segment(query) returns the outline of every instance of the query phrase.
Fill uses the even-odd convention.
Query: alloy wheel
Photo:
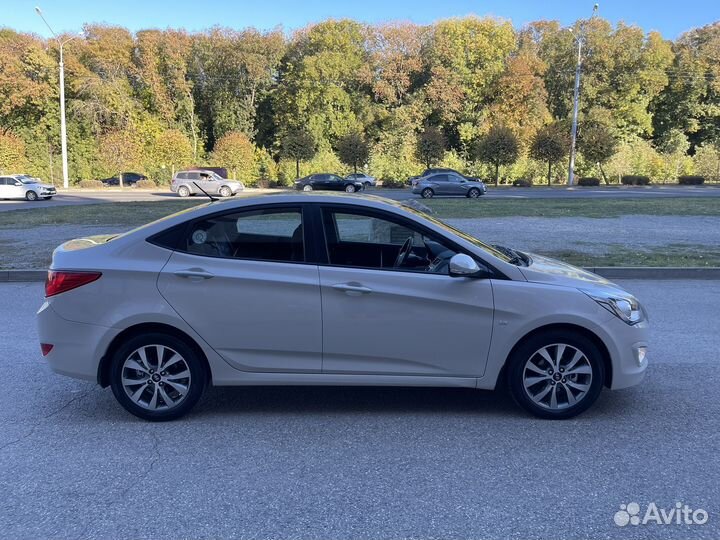
[[[587,356],[579,349],[569,344],[557,343],[542,347],[529,357],[524,366],[522,374],[523,387],[528,397],[538,406],[550,410],[564,409],[576,405],[586,397],[591,387],[593,375],[593,368]]]
[[[158,344],[153,344],[140,347],[130,354],[124,362],[121,370],[122,386],[125,392],[132,402],[144,409],[152,411],[173,409],[181,403],[188,394],[192,380],[190,369],[188,363],[179,353],[167,346]]]

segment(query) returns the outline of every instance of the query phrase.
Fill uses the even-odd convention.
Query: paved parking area
[[[0,284],[0,381],[0,536],[5,539],[70,538],[512,538],[720,538],[720,411],[718,366],[720,281],[635,281],[622,284],[641,298],[649,308],[653,331],[651,365],[647,379],[639,388],[604,393],[592,411],[572,421],[551,422],[525,417],[503,394],[441,389],[309,388],[212,389],[191,417],[169,424],[148,424],[127,415],[115,402],[109,390],[51,374],[39,356],[33,317],[42,295],[41,284]],[[613,515],[629,502],[671,509],[677,501],[709,512],[706,525],[615,525]]]

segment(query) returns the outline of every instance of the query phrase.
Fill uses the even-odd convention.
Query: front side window
[[[338,266],[355,267],[388,270],[397,270],[443,274],[447,274],[449,260],[456,252],[446,246],[442,240],[422,233],[389,217],[385,218],[371,213],[323,209],[323,220],[329,263]]]
[[[191,254],[214,257],[260,260],[284,262],[305,262],[302,219],[301,208],[272,208],[235,212],[215,216],[193,223],[181,243],[180,250]]]

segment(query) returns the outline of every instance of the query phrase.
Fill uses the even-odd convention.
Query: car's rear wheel
[[[303,191],[308,192],[312,191],[313,189],[313,188],[310,184],[306,184],[308,185],[303,186]]]
[[[428,199],[433,197],[434,195],[434,191],[430,188],[426,188],[422,190],[421,194],[422,198]]]
[[[345,192],[349,193],[353,193],[356,191],[356,187],[354,185],[350,184],[345,187]]]
[[[31,201],[35,201],[39,198],[36,192],[32,190],[28,190],[25,195],[26,200]]]
[[[226,186],[222,186],[219,191],[219,194],[223,197],[229,197],[232,195],[232,191],[230,188]]]
[[[468,191],[467,196],[470,198],[478,198],[482,195],[481,194],[480,190],[476,188],[472,188]]]
[[[146,420],[155,421],[163,421],[176,419],[186,414],[199,401],[207,380],[207,374],[203,363],[197,352],[184,341],[172,335],[161,333],[151,333],[133,337],[119,347],[112,356],[110,385],[117,401],[130,413]]]
[[[190,194],[190,190],[186,186],[183,186],[179,187],[177,192],[180,197],[188,197]]]
[[[514,400],[527,411],[539,417],[549,419],[564,419],[573,417],[587,410],[597,399],[602,389],[605,374],[602,354],[591,340],[578,332],[553,330],[547,332],[539,333],[520,344],[509,359],[508,373],[508,383]]]

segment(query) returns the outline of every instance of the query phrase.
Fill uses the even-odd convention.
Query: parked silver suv
[[[34,201],[40,198],[48,200],[56,195],[56,189],[53,185],[41,183],[39,179],[24,174],[0,175],[0,199],[24,198],[29,201]]]
[[[183,171],[176,173],[171,183],[171,190],[183,198],[191,195],[202,194],[202,189],[209,194],[218,195],[225,197],[230,197],[243,190],[244,186],[242,182],[223,178],[213,171],[203,170],[194,170],[190,171]]]

